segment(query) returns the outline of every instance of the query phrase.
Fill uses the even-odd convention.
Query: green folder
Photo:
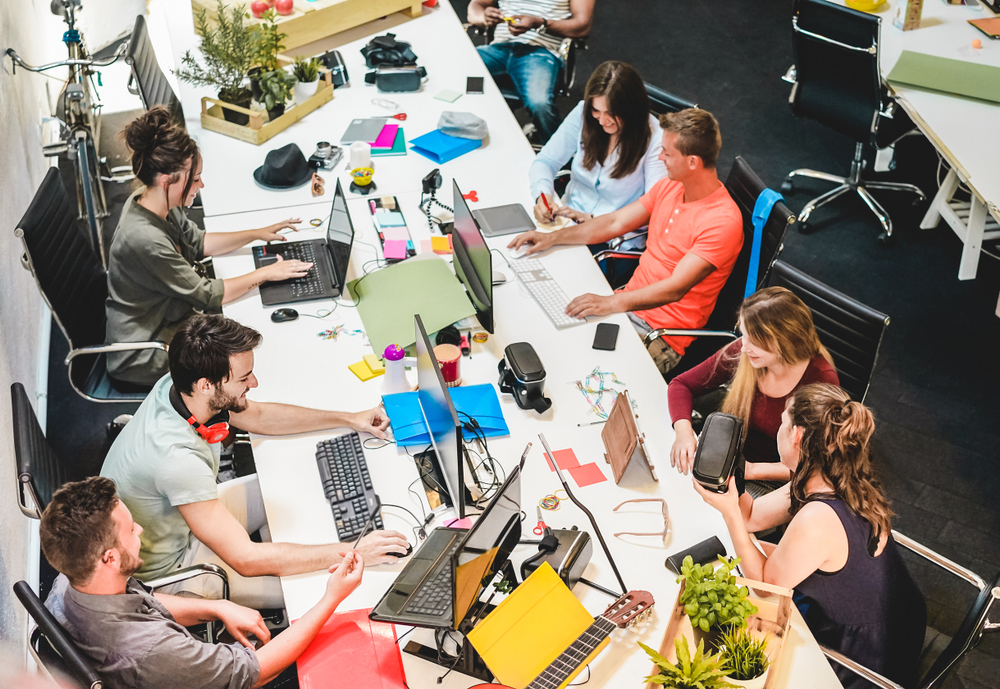
[[[886,80],[891,83],[920,88],[997,103],[1000,103],[1000,67],[991,66],[908,51],[904,50]]]
[[[398,127],[395,138],[391,148],[381,149],[372,148],[371,153],[371,157],[390,156],[402,156],[407,155],[406,142],[402,127]]]
[[[348,289],[356,304],[366,332],[375,354],[380,357],[389,344],[398,344],[405,348],[415,342],[414,315],[420,314],[427,333],[433,333],[455,322],[474,314],[475,310],[463,287],[444,260],[435,255],[425,258],[415,257],[370,273],[348,284]]]

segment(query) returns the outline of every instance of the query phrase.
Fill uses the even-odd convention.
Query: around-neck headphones
[[[175,411],[191,425],[195,432],[210,444],[222,442],[229,434],[230,428],[228,423],[229,417],[229,411],[223,411],[209,419],[205,425],[200,424],[195,417],[188,409],[172,384],[169,391],[169,399]]]

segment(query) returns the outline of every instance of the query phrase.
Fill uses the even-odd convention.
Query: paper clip
[[[392,101],[385,99],[377,98],[373,98],[371,102],[375,105],[384,108],[396,111],[400,110],[400,106],[396,103]]]

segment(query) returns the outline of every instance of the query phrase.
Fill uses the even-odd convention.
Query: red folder
[[[350,687],[370,689],[406,689],[405,676],[394,625],[368,620],[369,609],[334,613],[297,662],[300,689],[327,689],[335,687]]]

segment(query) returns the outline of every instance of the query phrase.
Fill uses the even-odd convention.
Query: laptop
[[[259,288],[262,304],[268,306],[339,297],[345,288],[347,273],[354,236],[354,229],[339,178],[334,195],[325,239],[291,242],[281,242],[254,246],[252,252],[256,269],[276,262],[280,254],[284,260],[299,260],[314,263],[306,276],[277,282],[265,282]]]
[[[456,630],[477,601],[485,586],[507,559],[521,537],[520,482],[520,467],[515,467],[496,496],[470,529],[435,528],[413,554],[391,587],[368,615],[372,620],[423,627]]]

